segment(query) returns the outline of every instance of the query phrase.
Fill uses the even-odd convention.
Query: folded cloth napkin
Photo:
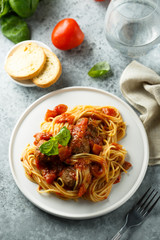
[[[122,93],[131,105],[141,113],[140,117],[146,130],[148,136],[150,152],[150,157],[149,164],[152,165],[160,164],[160,76],[158,75],[152,70],[139,63],[136,61],[132,61],[126,68],[122,74],[120,81],[120,86]]]

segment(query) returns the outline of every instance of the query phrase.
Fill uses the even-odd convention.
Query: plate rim
[[[9,144],[9,164],[12,175],[13,178],[17,186],[23,195],[33,204],[40,209],[52,215],[63,218],[67,219],[82,220],[95,218],[109,213],[117,209],[130,199],[137,190],[142,182],[145,176],[147,170],[149,159],[149,149],[148,138],[144,127],[143,124],[136,113],[129,104],[117,96],[107,91],[100,89],[92,87],[74,86],[70,87],[67,87],[56,90],[46,94],[42,96],[29,105],[25,110],[20,116],[17,121],[12,131]],[[34,197],[34,202],[27,194],[23,189],[19,183],[16,177],[16,175],[13,168],[13,163],[12,156],[14,141],[13,141],[16,136],[19,127],[24,120],[27,115],[39,104],[54,95],[68,91],[72,91],[73,90],[83,90],[94,91],[108,95],[113,98],[114,98],[122,103],[134,116],[134,120],[136,123],[140,131],[143,140],[144,150],[143,162],[142,166],[141,171],[136,181],[133,186],[125,196],[119,201],[110,206],[109,210],[103,211],[105,210],[102,210],[97,213],[81,214],[80,216],[76,216],[72,214],[69,215],[60,213],[56,211],[52,212],[48,206],[43,207],[38,204],[35,198]],[[40,204],[43,205],[45,204]]]

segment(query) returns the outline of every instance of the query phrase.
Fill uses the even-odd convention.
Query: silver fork
[[[160,198],[160,196],[156,190],[154,189],[149,188],[138,202],[128,213],[126,217],[126,221],[124,225],[118,232],[111,240],[119,240],[126,230],[127,230],[131,227],[137,226],[141,224],[151,211],[154,207]]]

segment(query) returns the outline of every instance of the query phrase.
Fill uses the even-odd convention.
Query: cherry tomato
[[[70,18],[66,18],[57,23],[57,24],[53,30],[51,38],[52,40],[53,45],[57,48],[61,50],[68,50],[74,48],[78,46],[83,42],[84,38],[84,34],[81,30],[78,24],[74,19]]]

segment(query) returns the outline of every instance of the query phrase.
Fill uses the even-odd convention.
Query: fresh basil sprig
[[[23,17],[21,18],[26,18],[31,16],[35,11],[38,5],[39,1],[40,0],[9,0],[10,5],[14,12],[16,12],[18,16]]]
[[[1,21],[1,30],[4,36],[11,40],[11,41],[15,43],[19,43],[21,41],[28,40],[30,37],[30,32],[26,22],[18,16],[12,15],[7,16],[3,17]]]
[[[63,127],[62,127],[58,134],[42,144],[39,149],[40,149],[40,152],[48,156],[54,155],[58,155],[59,154],[58,143],[62,145],[63,146],[67,146],[68,142],[69,143],[71,136],[70,132],[65,126]]]
[[[0,18],[5,15],[12,10],[11,9],[11,8],[9,4],[9,0],[0,0]]]
[[[0,0],[0,16],[1,22],[0,22],[3,35],[15,43],[18,43],[25,40],[29,40],[30,38],[30,31],[26,22],[24,18],[30,17],[36,11],[39,1],[40,0]]]
[[[111,69],[109,64],[107,62],[103,61],[104,62],[100,62],[96,64],[92,67],[88,73],[89,76],[95,78],[99,77],[106,76],[110,73],[111,73]]]
[[[58,134],[55,136],[55,138],[58,142],[60,144],[63,146],[67,146],[68,143],[71,137],[70,131],[64,126],[65,127],[62,127]]]
[[[51,138],[51,139],[43,143],[40,147],[40,149],[39,147],[41,153],[43,153],[48,156],[54,155],[58,155],[59,152],[58,147],[58,142],[55,138]]]

